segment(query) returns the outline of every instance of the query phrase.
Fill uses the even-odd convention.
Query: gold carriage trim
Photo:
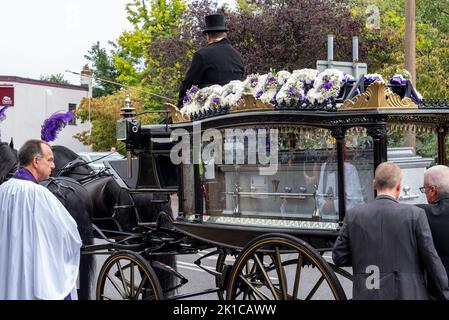
[[[171,113],[171,115],[173,123],[188,122],[192,121],[191,120],[189,115],[181,113],[177,107],[177,106],[174,105],[170,103],[165,103],[164,105],[168,108]]]
[[[409,98],[405,98],[401,99],[400,96],[391,91],[385,83],[381,82],[375,82],[370,84],[366,91],[360,95],[351,100],[344,101],[343,106],[337,110],[342,111],[352,111],[372,109],[416,109],[419,107]]]
[[[241,112],[252,111],[267,110],[274,110],[274,105],[267,103],[261,101],[255,98],[255,96],[249,93],[244,93],[243,92],[242,97],[239,101],[235,106],[231,108],[230,113]]]

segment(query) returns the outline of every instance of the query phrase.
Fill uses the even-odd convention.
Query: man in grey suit
[[[401,169],[395,164],[386,161],[377,167],[373,183],[378,195],[376,199],[368,203],[356,207],[348,211],[345,217],[342,228],[333,248],[333,261],[338,266],[353,266],[353,299],[369,299],[382,300],[405,299],[430,299],[428,288],[432,288],[432,296],[438,299],[449,299],[448,277],[433,244],[432,237],[424,210],[412,205],[401,204],[397,202],[401,189]]]

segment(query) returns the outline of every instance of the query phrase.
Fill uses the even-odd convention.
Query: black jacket
[[[353,299],[393,300],[400,299],[429,299],[429,288],[438,300],[448,298],[448,279],[443,266],[434,246],[428,222],[425,215],[424,210],[411,205],[401,204],[390,196],[380,195],[375,200],[360,206],[355,207],[347,212],[343,226],[333,248],[333,260],[337,266],[353,266]],[[378,269],[378,287],[374,288],[367,285],[372,279],[369,269],[376,265]],[[425,271],[427,272],[428,280],[426,289]]]
[[[423,204],[418,206],[424,209],[426,213],[431,231],[436,250],[440,257],[444,266],[449,278],[449,194],[444,194],[438,198],[436,202],[432,204]]]
[[[195,53],[190,67],[184,79],[181,84],[179,92],[178,107],[182,108],[182,102],[187,90],[193,85],[197,85],[201,88],[216,84],[220,85],[224,85],[233,80],[242,80],[244,72],[244,65],[243,60],[239,52],[232,47],[228,39],[225,39],[209,44]]]

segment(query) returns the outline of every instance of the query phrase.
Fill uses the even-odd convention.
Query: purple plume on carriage
[[[0,122],[4,120],[6,117],[6,110],[11,106],[3,106],[1,107],[0,108]]]
[[[56,140],[57,135],[67,124],[67,123],[73,119],[74,115],[71,111],[67,112],[57,112],[53,114],[48,118],[44,122],[42,126],[41,133],[41,140],[48,142]]]

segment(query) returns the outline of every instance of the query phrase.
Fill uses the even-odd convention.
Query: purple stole
[[[14,174],[14,178],[16,178],[33,182],[37,184],[38,183],[30,171],[23,167],[20,167],[18,171]],[[63,299],[66,300],[73,300],[71,299],[71,295],[70,293]]]
[[[20,179],[29,181],[33,182],[37,184],[37,182],[33,175],[30,172],[30,171],[23,167],[20,167],[18,171],[14,174],[14,177]]]

